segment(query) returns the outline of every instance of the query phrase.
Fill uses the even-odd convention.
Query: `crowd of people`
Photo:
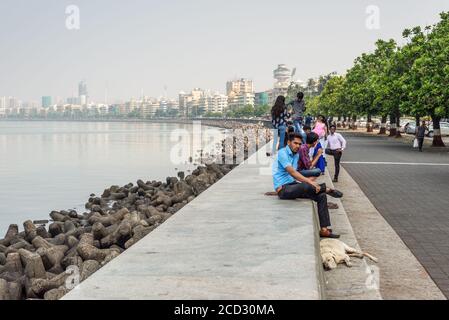
[[[314,200],[317,204],[320,227],[320,236],[324,238],[339,238],[340,236],[332,231],[329,213],[329,205],[327,201],[327,195],[337,198],[343,197],[342,193],[317,182],[317,178],[325,174],[327,164],[326,155],[333,156],[335,164],[335,173],[333,181],[338,182],[341,158],[346,146],[346,141],[341,134],[336,132],[336,126],[328,121],[324,116],[318,115],[312,127],[313,120],[310,114],[306,115],[306,105],[303,92],[299,92],[295,100],[287,103],[284,96],[278,96],[271,112],[274,135],[272,152],[268,152],[266,156],[274,156],[273,169],[273,181],[275,193],[281,200],[289,200],[301,198]]]

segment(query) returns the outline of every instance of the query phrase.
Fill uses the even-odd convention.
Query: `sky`
[[[312,1],[294,0],[126,0],[38,0],[0,0],[0,96],[15,96],[23,100],[40,101],[42,96],[65,97],[76,95],[79,80],[86,80],[91,99],[103,103],[107,91],[108,102],[140,97],[143,89],[144,95],[158,97],[167,92],[169,97],[176,97],[180,90],[188,91],[195,87],[225,92],[226,81],[242,77],[254,80],[256,91],[263,91],[273,87],[273,70],[281,63],[298,68],[296,77],[304,80],[334,71],[344,73],[360,53],[373,50],[375,41],[380,38],[402,40],[402,32],[405,28],[436,23],[440,12],[449,10],[449,0],[316,0]],[[72,12],[66,13],[66,8],[72,4],[79,8],[79,29],[67,28],[66,21],[74,22]],[[375,11],[369,11],[371,5],[378,9],[378,17]]]

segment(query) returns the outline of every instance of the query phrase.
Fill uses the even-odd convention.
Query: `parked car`
[[[440,122],[440,128],[442,137],[443,136],[449,136],[449,122]],[[430,137],[433,137],[434,135],[434,131],[433,124],[430,124],[429,127],[429,131],[427,135]]]
[[[403,132],[407,134],[415,134],[416,130],[416,122],[412,121],[414,122],[408,122],[402,127],[402,131],[400,132]]]
[[[408,126],[411,124],[415,124],[415,120],[409,119],[401,119],[400,124],[399,131],[402,133],[407,133],[406,131]]]

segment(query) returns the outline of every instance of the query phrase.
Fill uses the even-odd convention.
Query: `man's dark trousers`
[[[317,195],[315,188],[308,184],[295,182],[290,184],[284,185],[279,193],[279,198],[283,200],[291,200],[299,198],[304,199],[310,199],[317,202],[320,227],[323,228],[327,228],[331,226],[328,208],[327,198],[326,191],[326,185],[321,183],[321,190]]]
[[[422,151],[423,149],[424,137],[419,137],[417,138],[418,140],[419,151]]]
[[[340,163],[342,155],[342,151],[333,150],[329,149],[326,149],[325,152],[328,155],[330,155],[334,157],[335,167],[335,178],[337,178],[338,179],[340,171]]]

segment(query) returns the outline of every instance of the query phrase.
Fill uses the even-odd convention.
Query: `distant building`
[[[4,116],[6,113],[7,105],[6,100],[7,102],[6,97],[0,97],[0,116]]]
[[[212,93],[214,94],[209,93],[205,94],[200,100],[199,106],[199,110],[200,114],[209,113],[223,113],[227,110],[228,104],[228,97],[225,95],[219,93],[219,92]]]
[[[42,99],[42,107],[45,108],[49,108],[52,104],[52,97],[50,96],[43,96]]]
[[[19,103],[18,99],[17,99],[14,97],[9,97],[7,103],[7,107],[11,109],[17,108],[19,107]]]
[[[179,114],[186,117],[193,116],[197,116],[201,114],[200,106],[202,99],[206,96],[206,92],[199,88],[195,88],[188,94],[183,91],[179,93],[179,100],[178,102]]]
[[[259,92],[255,94],[255,105],[257,106],[261,106],[270,104],[270,99],[269,92]]]
[[[292,74],[291,70],[284,64],[279,64],[277,68],[273,72],[274,78],[276,81],[274,85],[274,87],[270,95],[271,95],[271,103],[275,103],[274,102],[278,96],[283,95],[283,96],[287,96],[289,86],[290,86]]]
[[[228,81],[226,85],[226,91],[228,98],[228,105],[229,109],[234,109],[246,106],[246,105],[250,105],[255,106],[255,100],[254,85],[252,80],[242,78],[237,80]]]
[[[78,91],[79,103],[82,105],[86,105],[88,102],[88,96],[89,98],[88,92],[87,85],[85,81],[81,81],[78,86]]]
[[[79,98],[77,97],[71,97],[67,98],[67,104],[76,105],[80,104],[79,103]]]
[[[254,88],[253,81],[248,79],[243,78],[236,80],[228,81],[226,85],[226,93],[229,97],[232,93],[236,94],[247,93],[254,93]]]

